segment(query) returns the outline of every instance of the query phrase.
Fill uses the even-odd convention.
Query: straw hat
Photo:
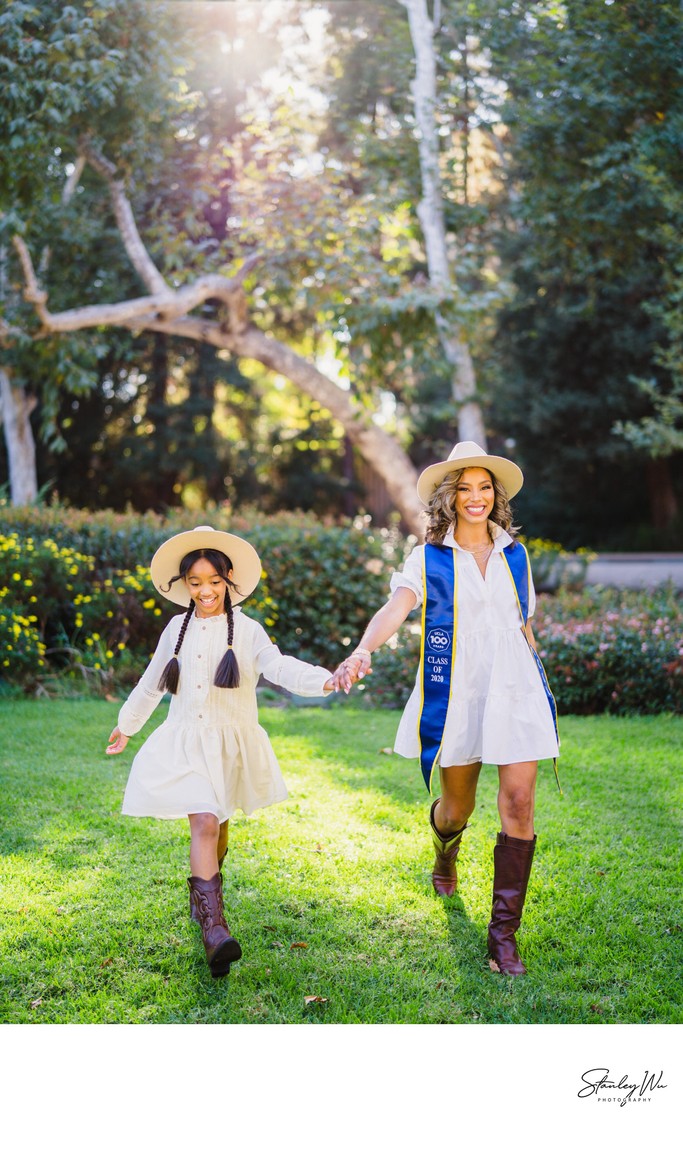
[[[157,591],[165,598],[186,608],[190,605],[191,598],[184,580],[180,579],[169,586],[171,579],[179,575],[180,562],[184,556],[195,550],[209,548],[223,553],[229,558],[233,569],[232,579],[239,589],[239,593],[230,589],[231,602],[234,606],[252,593],[261,578],[261,561],[254,547],[244,539],[230,533],[215,530],[209,526],[204,525],[181,533],[164,542],[158,549],[152,559],[150,567],[151,579]]]
[[[501,482],[509,500],[518,493],[523,485],[523,473],[517,465],[508,459],[487,454],[482,448],[472,441],[463,441],[454,447],[447,460],[427,467],[420,475],[417,485],[418,496],[424,504],[428,505],[434,491],[448,474],[462,468],[479,467],[487,469]]]

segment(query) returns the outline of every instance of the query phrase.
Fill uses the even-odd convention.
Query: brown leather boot
[[[456,858],[460,847],[462,835],[468,824],[464,826],[450,836],[444,836],[437,830],[434,817],[434,812],[439,799],[432,804],[430,811],[430,822],[435,850],[435,862],[432,874],[432,884],[437,894],[441,896],[450,896],[454,894],[457,886]]]
[[[190,917],[193,922],[200,923],[200,918],[193,897],[192,890],[190,887],[190,896],[189,900],[190,906]],[[228,852],[227,853],[227,846],[225,851],[218,861],[219,872],[220,876],[221,890],[223,886],[223,877],[222,873],[223,863]]]
[[[240,944],[231,934],[224,916],[221,881],[221,877],[218,872],[209,880],[191,876],[188,880],[191,896],[199,917],[207,961],[213,977],[222,977],[229,973],[231,963],[240,959],[242,954]]]
[[[520,925],[536,842],[536,836],[531,840],[517,839],[499,831],[494,849],[494,875],[491,920],[488,927],[488,951],[492,961],[491,967],[501,973],[513,976],[527,974],[526,968],[518,955],[515,936]]]

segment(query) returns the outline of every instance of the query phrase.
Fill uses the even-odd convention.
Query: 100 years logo
[[[427,633],[427,645],[433,650],[441,653],[448,650],[451,642],[450,637],[446,631],[440,628],[434,628]]]

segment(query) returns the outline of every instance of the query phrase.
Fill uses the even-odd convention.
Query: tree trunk
[[[448,256],[444,218],[439,157],[439,141],[434,114],[436,102],[436,56],[434,48],[435,25],[429,18],[426,0],[399,0],[407,10],[416,66],[412,89],[415,118],[418,128],[418,139],[422,192],[422,198],[417,210],[423,234],[430,282],[445,301],[452,295],[453,285]],[[459,324],[436,311],[436,325],[444,356],[453,370],[452,392],[458,411],[458,434],[460,440],[473,440],[486,450],[486,435],[480,407],[476,399],[476,378],[470,350]]]
[[[648,460],[646,467],[647,481],[650,506],[651,522],[654,528],[663,532],[667,530],[676,519],[678,515],[678,502],[673,484],[669,459],[664,456]]]
[[[0,368],[0,388],[1,408],[8,459],[11,500],[13,505],[18,506],[34,502],[38,495],[36,464],[35,442],[30,422],[30,416],[37,403],[35,397],[27,396],[24,387],[13,383],[7,370]]]

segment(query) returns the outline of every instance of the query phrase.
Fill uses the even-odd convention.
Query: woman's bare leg
[[[447,837],[464,826],[475,808],[477,783],[481,769],[481,762],[471,764],[459,765],[440,768],[441,796],[434,810],[434,820],[437,830],[442,836]]]
[[[530,840],[534,838],[534,819],[535,791],[538,763],[530,761],[507,764],[499,766],[499,782],[498,805],[502,831],[514,838]]]

